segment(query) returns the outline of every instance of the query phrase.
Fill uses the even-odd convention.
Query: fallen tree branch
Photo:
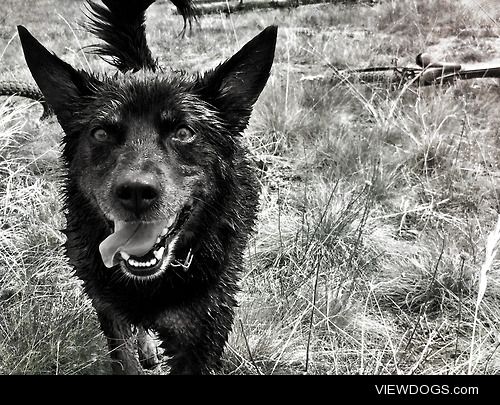
[[[50,107],[46,102],[41,92],[38,87],[34,84],[24,82],[20,81],[10,80],[6,80],[4,81],[0,81],[0,96],[16,96],[31,99],[38,102],[42,105],[43,109],[43,114],[41,118],[42,120],[52,115],[53,113]]]
[[[259,9],[272,9],[295,8],[302,5],[342,3],[375,3],[375,0],[233,0],[229,1],[211,0],[206,0],[204,1],[196,2],[197,15],[221,14],[219,13],[228,14],[249,11]]]
[[[500,78],[500,66],[491,63],[464,67],[460,64],[434,61],[428,54],[422,53],[417,56],[416,60],[418,67],[409,67],[387,66],[372,67],[361,69],[352,69],[338,70],[334,69],[332,73],[324,74],[313,76],[304,76],[300,81],[323,81],[336,83],[349,82],[354,82],[366,84],[380,84],[386,87],[395,88],[400,88],[406,85],[427,86],[445,84],[452,84],[459,80],[464,80],[484,78]]]
[[[464,67],[459,64],[434,61],[428,54],[423,53],[418,55],[416,59],[417,67],[404,67],[392,66],[372,67],[361,69],[336,70],[334,67],[332,73],[313,76],[302,77],[301,82],[321,81],[321,83],[336,84],[349,83],[378,84],[386,88],[399,88],[410,85],[423,86],[437,85],[454,83],[459,80],[465,80],[483,78],[500,78],[500,66],[492,63],[481,64]],[[40,102],[44,109],[42,119],[52,115],[52,111],[45,101],[37,86],[33,84],[16,81],[0,81],[0,96],[17,96],[32,99]]]
[[[197,10],[199,15],[218,14],[222,13],[225,14],[229,14],[239,12],[249,11],[257,9],[271,9],[290,8],[299,6],[297,0],[275,0],[267,1],[249,0],[251,1],[235,2],[225,2],[203,3],[197,3]]]

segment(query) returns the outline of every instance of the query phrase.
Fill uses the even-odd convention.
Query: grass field
[[[441,59],[470,63],[500,60],[500,7],[495,0],[382,0],[374,4],[327,4],[240,14],[202,17],[187,38],[177,38],[183,23],[166,1],[160,1],[148,11],[148,37],[154,53],[165,66],[192,71],[212,68],[268,24],[280,25],[276,61],[270,81],[257,104],[245,138],[261,168],[262,193],[260,220],[248,250],[236,320],[224,358],[225,374],[500,374],[500,262],[496,252],[500,237],[500,113],[500,82],[490,79],[461,82],[451,86],[397,91],[358,85],[301,82],[303,75],[332,73],[331,66],[339,68],[389,64],[410,65],[418,53],[426,50]],[[40,122],[41,108],[24,100],[0,99],[0,374],[59,374],[106,373],[110,370],[106,345],[92,308],[62,253],[64,219],[61,213],[59,145],[62,130],[54,119]],[[3,0],[0,6],[0,79],[32,80],[25,65],[15,27],[24,24],[43,44],[77,68],[112,71],[104,62],[80,50],[96,41],[80,27],[82,1],[30,0]]]

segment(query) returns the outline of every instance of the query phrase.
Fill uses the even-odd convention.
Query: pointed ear
[[[203,98],[217,108],[228,122],[239,132],[243,131],[247,125],[253,106],[267,82],[274,57],[277,35],[277,26],[269,26],[245,45],[236,54],[213,70],[206,73],[201,80],[201,93]]]
[[[28,30],[22,26],[18,26],[18,31],[27,65],[34,79],[39,87],[47,102],[53,109],[62,125],[69,120],[74,112],[73,107],[81,97],[90,94],[88,75],[78,72],[70,65],[61,60],[54,54],[50,52],[30,34]]]

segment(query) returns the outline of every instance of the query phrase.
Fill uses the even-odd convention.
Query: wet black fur
[[[202,75],[171,75],[151,66],[150,54],[141,50],[136,56],[145,59],[134,66],[147,69],[134,74],[99,76],[76,70],[49,52],[23,27],[18,28],[28,66],[46,99],[53,109],[65,133],[63,141],[63,160],[66,172],[64,183],[65,210],[67,223],[65,248],[70,262],[96,309],[102,329],[108,340],[115,373],[140,373],[142,369],[136,357],[135,329],[156,331],[163,343],[172,373],[209,373],[218,369],[223,350],[232,326],[244,250],[256,218],[260,190],[253,166],[249,161],[241,136],[248,123],[253,105],[267,81],[274,56],[277,28],[269,27],[246,45],[235,55],[215,69]],[[181,242],[176,250],[176,256],[183,258],[191,248],[194,253],[194,259],[188,271],[172,267],[153,281],[138,281],[126,277],[118,267],[105,268],[98,250],[99,245],[112,231],[109,220],[98,203],[97,189],[103,186],[101,181],[118,163],[112,159],[118,153],[130,153],[130,164],[144,164],[146,154],[162,157],[159,145],[150,141],[153,130],[175,155],[178,163],[189,170],[195,170],[209,183],[192,186],[191,195],[196,201],[195,208],[181,235]],[[115,144],[95,147],[87,137],[91,128],[114,114],[119,110],[120,125],[134,125],[134,132],[123,132]],[[172,141],[161,134],[172,130],[157,118],[167,111],[172,121],[183,120],[200,136],[192,147],[172,146]],[[116,65],[125,64],[124,70],[134,70],[128,58],[112,52],[112,56],[118,58]],[[142,21],[145,9],[153,1],[136,1],[144,6],[137,21]],[[140,357],[142,366],[153,366],[154,362]],[[110,25],[121,14],[114,14],[105,21]],[[131,148],[139,143],[143,146],[138,155]],[[139,346],[148,346],[139,338]],[[115,2],[107,0],[108,9]],[[95,162],[104,162],[98,169]],[[120,46],[120,40],[110,45]],[[87,174],[103,173],[92,177]]]

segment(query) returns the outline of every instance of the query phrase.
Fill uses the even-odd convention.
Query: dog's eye
[[[92,132],[92,137],[99,142],[109,142],[111,138],[111,137],[104,129],[100,128],[96,129]]]
[[[185,127],[181,127],[176,130],[174,136],[171,138],[175,141],[176,141],[183,143],[188,143],[192,142],[195,138],[196,136],[192,131]]]

